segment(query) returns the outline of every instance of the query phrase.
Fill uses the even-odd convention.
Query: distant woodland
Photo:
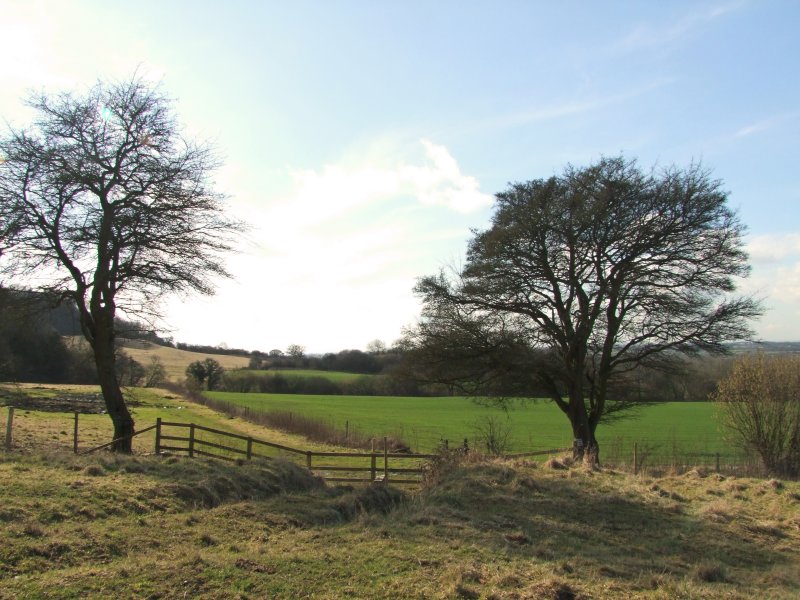
[[[320,355],[291,354],[278,350],[267,351],[236,349],[207,345],[193,345],[176,342],[139,323],[118,319],[117,326],[119,338],[138,339],[199,353],[249,357],[249,368],[225,379],[224,386],[231,391],[254,391],[284,393],[348,394],[367,395],[450,395],[458,392],[443,386],[420,382],[399,348],[382,348],[367,352],[351,349]],[[0,288],[0,381],[89,384],[97,382],[95,366],[86,344],[81,341],[80,321],[75,307],[41,293],[18,289]],[[616,398],[645,401],[705,401],[715,389],[718,381],[729,373],[736,354],[758,349],[768,353],[800,353],[800,342],[766,342],[759,344],[730,345],[731,355],[721,357],[701,356],[689,359],[678,372],[662,372],[640,367],[613,386]],[[294,369],[333,371],[376,376],[337,383],[305,375],[287,376],[285,371]],[[119,378],[129,377],[133,360],[119,348]],[[535,397],[542,395],[540,390],[532,389],[528,395]]]

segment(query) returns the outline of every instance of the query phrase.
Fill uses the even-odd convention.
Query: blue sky
[[[30,91],[84,90],[98,79],[126,79],[137,70],[176,100],[176,113],[190,135],[213,142],[226,164],[216,175],[218,188],[228,194],[231,210],[254,226],[229,264],[236,280],[221,283],[215,297],[166,300],[164,325],[178,340],[267,350],[300,343],[313,353],[363,347],[374,338],[390,343],[418,316],[419,306],[411,291],[416,278],[462,260],[470,228],[488,225],[493,195],[510,182],[550,176],[568,164],[585,165],[605,154],[635,157],[646,167],[702,161],[723,183],[750,232],[748,242],[754,272],[740,289],[763,296],[769,311],[755,326],[762,340],[800,340],[800,35],[800,3],[788,1],[644,2],[428,2],[350,1],[284,2],[47,2],[0,0],[0,116],[13,125],[24,125],[30,117],[19,100]]]

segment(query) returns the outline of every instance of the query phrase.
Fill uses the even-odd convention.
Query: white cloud
[[[766,234],[751,237],[747,245],[747,250],[750,256],[751,261],[755,263],[777,263],[793,257],[800,262],[800,234],[793,234]]]
[[[602,95],[598,94],[588,95],[580,100],[560,102],[542,106],[538,106],[489,118],[472,127],[473,130],[487,129],[501,129],[560,119],[585,114],[629,101],[675,83],[678,79],[671,77],[661,77],[640,85],[632,87],[619,93]]]
[[[726,15],[739,9],[747,3],[742,0],[722,3],[706,8],[696,9],[671,22],[659,23],[656,27],[646,23],[638,25],[615,46],[616,50],[627,52],[639,51],[646,48],[661,47],[672,43],[703,28],[709,24]]]
[[[800,234],[790,233],[786,234],[765,234],[751,237],[747,246],[753,268],[751,276],[742,282],[741,289],[744,293],[754,294],[763,299],[766,313],[756,324],[756,330],[761,339],[779,341],[796,341],[800,340],[800,274]]]
[[[778,114],[759,120],[741,128],[734,133],[733,137],[737,138],[750,136],[773,128],[785,122],[796,118],[800,116],[800,111],[792,111]]]
[[[255,208],[250,202],[248,219],[255,227],[248,237],[255,242],[229,264],[238,281],[222,285],[212,304],[204,300],[171,304],[169,318],[179,340],[194,341],[186,338],[205,319],[208,324],[202,331],[203,340],[224,340],[231,346],[266,349],[286,347],[289,343],[302,343],[312,352],[336,351],[348,347],[362,348],[372,339],[396,340],[404,326],[414,322],[420,306],[411,292],[416,278],[436,271],[442,262],[462,252],[471,227],[485,224],[486,211],[494,199],[481,191],[478,179],[462,172],[460,165],[445,146],[419,139],[410,153],[400,158],[383,147],[376,157],[368,151],[359,159],[351,154],[347,160],[311,169],[289,169],[292,186],[278,201]],[[238,189],[256,189],[243,170],[231,166],[219,176],[234,197]],[[214,319],[206,317],[213,309]]]
[[[381,202],[399,197],[407,197],[425,204],[442,206],[461,213],[470,213],[490,206],[493,200],[491,195],[480,192],[478,181],[473,177],[463,174],[457,162],[444,146],[422,139],[420,143],[425,152],[424,164],[408,164],[401,162],[388,166],[367,163],[351,167],[339,165],[326,165],[320,170],[302,170],[291,172],[297,188],[290,201],[293,210],[299,208],[311,211],[304,217],[319,220],[328,219],[370,203]]]

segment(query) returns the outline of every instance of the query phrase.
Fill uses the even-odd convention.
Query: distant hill
[[[762,342],[740,342],[727,345],[735,353],[742,353],[760,351],[767,353],[800,353],[800,341],[783,342],[760,341]]]

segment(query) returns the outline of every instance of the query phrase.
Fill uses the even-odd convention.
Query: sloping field
[[[221,364],[226,370],[242,368],[246,367],[250,360],[246,357],[216,354],[197,353],[159,345],[147,341],[137,340],[120,340],[125,352],[138,362],[146,366],[154,355],[164,364],[169,379],[176,382],[185,379],[185,370],[190,363],[207,358],[212,358]]]

